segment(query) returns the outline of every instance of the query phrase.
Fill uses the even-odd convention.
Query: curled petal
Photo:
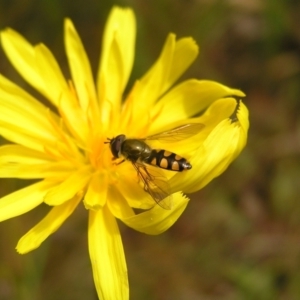
[[[185,209],[188,203],[189,199],[181,193],[176,193],[172,195],[173,207],[169,210],[164,209],[157,205],[155,205],[152,209],[133,216],[121,219],[126,225],[136,230],[147,234],[154,235],[160,234],[170,228],[177,220]]]
[[[165,95],[164,95],[151,111],[153,121],[151,124],[151,131],[155,131],[171,123],[187,119],[200,113],[215,101],[224,97],[233,96],[241,97],[245,96],[243,92],[228,87],[213,81],[191,79],[179,84],[173,88]]]
[[[180,174],[176,174],[170,181],[170,184],[174,190],[182,190],[191,193],[203,188],[207,184],[214,178],[218,176],[223,172],[242,150],[246,144],[248,127],[249,127],[248,114],[247,109],[240,100],[236,114],[237,119],[233,120],[232,115],[237,106],[235,99],[227,98],[215,102],[201,119],[206,126],[205,130],[195,137],[199,139],[200,147],[193,154],[190,161],[193,167],[191,170]],[[241,121],[239,118],[241,115]]]

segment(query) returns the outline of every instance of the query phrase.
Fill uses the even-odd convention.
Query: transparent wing
[[[146,140],[160,140],[168,142],[172,142],[182,140],[190,137],[200,132],[205,126],[204,124],[198,123],[187,123],[189,124],[185,124],[164,132],[147,137]]]
[[[172,205],[172,199],[168,182],[167,178],[164,177],[162,173],[159,169],[152,170],[150,171],[144,164],[137,162],[132,162],[133,165],[137,172],[138,177],[142,182],[144,186],[144,190],[151,196],[158,205],[167,210],[171,209]]]

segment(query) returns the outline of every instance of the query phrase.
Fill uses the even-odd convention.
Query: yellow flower
[[[44,44],[33,46],[12,29],[6,29],[1,34],[2,46],[10,61],[27,82],[52,103],[53,109],[49,109],[25,91],[0,74],[0,134],[11,143],[0,147],[0,177],[41,180],[0,199],[0,221],[23,214],[44,202],[52,207],[46,217],[20,239],[16,249],[20,253],[26,253],[38,247],[45,239],[59,228],[82,200],[89,213],[89,249],[97,292],[100,299],[129,299],[129,292],[125,257],[116,218],[136,230],[150,234],[158,234],[169,228],[179,217],[189,201],[181,192],[193,192],[200,189],[215,177],[222,173],[245,146],[248,127],[248,112],[240,98],[244,96],[242,92],[211,81],[187,80],[175,86],[173,85],[198,55],[198,48],[192,38],[184,38],[177,40],[174,34],[169,34],[158,59],[147,73],[135,83],[128,95],[124,97],[124,91],[133,66],[136,24],[132,10],[113,7],[105,28],[100,64],[95,85],[89,61],[77,32],[69,18],[65,22],[65,44],[72,80],[65,79],[53,55]],[[190,123],[202,123],[204,128],[189,138],[167,144],[161,143],[159,148],[168,149],[187,158],[194,168],[184,172],[163,171],[168,179],[172,195],[173,207],[168,210],[156,204],[137,179],[136,171],[129,161],[117,164],[112,160],[112,154],[107,139],[122,134],[137,138],[142,138]],[[207,108],[206,112],[199,117],[194,117]],[[138,215],[133,208],[144,210]]]

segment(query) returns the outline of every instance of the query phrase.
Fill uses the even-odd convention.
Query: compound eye
[[[119,158],[121,155],[121,146],[123,142],[125,139],[125,135],[120,135],[111,140],[111,151],[113,155],[115,158]]]

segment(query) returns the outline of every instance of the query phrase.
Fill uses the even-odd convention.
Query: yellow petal
[[[44,85],[47,91],[44,95],[55,105],[58,106],[58,103],[64,99],[64,101],[68,101],[69,97],[69,88],[60,68],[55,58],[49,49],[43,44],[40,44],[34,47],[35,53],[36,64],[42,78],[44,81]]]
[[[0,74],[0,94],[1,100],[0,104],[4,107],[16,109],[22,109],[24,113],[31,114],[31,118],[38,120],[43,127],[47,126],[48,130],[52,130],[52,126],[48,118],[45,118],[45,114],[49,115],[55,120],[56,115],[50,112],[49,108],[45,106],[39,101],[37,100],[24,90],[14,83]]]
[[[108,187],[108,179],[106,175],[107,174],[99,174],[95,173],[92,177],[89,184],[83,201],[86,208],[87,209],[97,210],[102,208],[105,205],[107,197]]]
[[[92,104],[93,109],[97,109],[96,102],[96,95],[93,77],[90,64],[86,53],[84,47],[78,34],[71,20],[66,18],[65,23],[65,45],[69,64],[73,80],[81,107],[85,113]]]
[[[193,167],[191,170],[176,175],[170,179],[170,184],[174,190],[182,190],[189,193],[194,192],[202,188],[214,178],[220,175],[229,165],[233,160],[241,151],[244,147],[246,142],[248,126],[247,111],[246,107],[240,102],[237,117],[240,115],[244,115],[243,125],[242,127],[239,121],[232,122],[231,115],[237,105],[235,99],[229,98],[226,99],[222,99],[213,104],[208,113],[202,118],[210,131],[202,142],[202,144],[193,155],[190,160]],[[217,125],[213,124],[222,116],[224,120],[219,120]]]
[[[45,144],[52,144],[56,142],[57,136],[52,124],[48,118],[52,118],[52,122],[56,122],[56,116],[48,111],[50,110],[44,106],[16,85],[15,85],[4,77],[0,75],[0,121],[1,125],[0,130],[0,134],[8,139],[17,143],[24,144],[23,140],[31,140],[31,144],[36,144],[32,147],[42,150]],[[20,136],[20,141],[16,138]],[[9,136],[10,132],[12,136]]]
[[[67,91],[68,87],[65,80],[55,59],[49,50],[42,44],[35,47],[31,45],[20,35],[16,32],[10,29],[7,29],[1,33],[1,38],[3,47],[6,54],[14,66],[27,82],[30,84],[52,102],[56,107],[63,93]]]
[[[113,187],[109,189],[108,200],[107,204],[111,213],[117,218],[120,219],[127,218],[133,216],[135,214],[133,210],[129,204],[127,202],[122,194],[114,187]]]
[[[71,125],[71,132],[74,132],[83,140],[82,136],[86,136],[87,131],[86,126],[86,121],[82,122],[79,127],[78,123],[83,117],[79,118],[78,113],[74,115],[75,109],[71,109],[74,105],[74,101],[58,64],[50,51],[43,44],[30,48],[34,56],[32,64],[34,64],[34,72],[40,75],[40,81],[43,81],[43,90],[38,90],[55,105],[59,105],[62,112],[66,112],[65,116],[66,118],[66,125]],[[38,118],[44,116],[44,122],[49,120],[45,116],[46,113],[39,113],[35,115],[33,109],[27,107],[28,113],[34,115],[33,120]],[[27,122],[29,124],[33,122],[26,116]],[[51,133],[52,127],[47,134],[45,130],[45,136]],[[34,82],[30,82],[34,87],[39,88],[34,85]],[[25,110],[26,105],[22,107]],[[15,40],[14,44],[18,44]],[[20,89],[18,87],[18,94]],[[24,91],[22,95],[25,95]],[[21,95],[17,95],[21,98]],[[76,123],[76,126],[73,124]]]
[[[146,101],[148,105],[158,100],[158,99],[165,91],[171,87],[178,78],[189,66],[196,57],[198,53],[198,48],[193,39],[189,38],[184,38],[176,42],[176,38],[174,34],[169,34],[162,51],[159,57],[150,70],[141,80],[142,89],[143,89],[142,99],[138,99],[138,101]]]
[[[18,128],[20,132],[23,132],[28,135],[34,137],[39,140],[40,143],[45,144],[51,144],[55,142],[55,137],[46,129],[42,125],[36,118],[31,117],[31,113],[27,113],[16,107],[14,111],[10,108],[4,107],[0,104],[1,111],[0,116],[0,120],[1,126],[9,128],[13,127]],[[14,121],[18,119],[18,122]]]
[[[104,208],[97,211],[90,210],[89,215],[89,227],[88,232],[89,246],[89,250],[92,266],[94,280],[99,299],[112,300],[120,299],[125,300],[129,299],[129,291],[127,274],[127,270],[123,247],[119,230],[115,219],[105,205]]]
[[[169,89],[175,82],[187,69],[197,57],[199,51],[198,46],[194,40],[190,37],[186,37],[181,39],[180,39],[176,42],[174,54],[173,58],[173,62],[171,66],[169,77],[167,83],[166,81],[165,90]]]
[[[173,60],[176,44],[175,35],[170,33],[166,40],[165,44],[161,53],[159,57],[148,72],[144,75],[142,79],[137,82],[129,95],[129,98],[126,102],[126,110],[131,113],[130,119],[129,119],[131,123],[135,123],[139,122],[141,128],[148,125],[150,121],[148,117],[149,108],[155,103],[165,90],[168,85],[169,87],[169,80],[170,71],[172,67]],[[140,115],[144,115],[145,117],[141,119]]]
[[[174,34],[169,34],[162,51],[159,57],[152,67],[141,80],[136,83],[130,94],[126,104],[126,108],[130,113],[130,117],[124,117],[125,120],[129,119],[131,123],[139,123],[139,128],[147,127],[151,121],[149,118],[149,109],[159,98],[164,93],[171,87],[178,78],[186,69],[196,57],[198,53],[198,48],[194,41],[190,38],[184,38],[176,42],[176,38]],[[141,115],[146,116],[141,119]]]
[[[17,245],[16,249],[20,254],[24,254],[35,249],[40,246],[42,242],[48,238],[51,234],[55,232],[74,211],[82,197],[82,195],[78,195],[69,201],[61,205],[52,208],[45,218],[43,219],[35,226],[20,239]]]
[[[162,51],[159,57],[148,72],[146,73],[140,81],[140,89],[136,96],[135,94],[136,101],[144,104],[149,106],[156,102],[161,94],[163,93],[170,84],[169,83],[170,72],[172,68],[173,61],[176,44],[176,36],[173,34],[169,34],[167,38]]]
[[[62,101],[59,103],[59,107],[60,115],[63,117],[65,125],[67,126],[70,132],[71,132],[75,139],[77,139],[78,144],[86,145],[89,136],[90,130],[89,125],[88,127],[87,117],[86,115],[79,106],[75,98],[76,102],[68,101],[65,98],[60,100]]]
[[[198,53],[198,47],[195,42],[192,38],[184,38],[177,41],[174,34],[169,34],[166,41],[160,56],[149,71],[145,75],[141,80],[141,84],[143,87],[143,92],[148,105],[152,102],[157,101],[159,96],[161,96],[165,91],[171,87],[178,78],[189,66],[196,57]],[[142,102],[142,99],[138,100]]]
[[[196,175],[194,180],[189,180],[189,187],[186,189],[190,192],[193,192],[202,188],[207,184],[213,179],[221,174],[229,165],[233,160],[236,147],[239,140],[239,129],[230,123],[228,119],[221,122],[206,140],[204,145],[205,153],[205,159],[199,159],[195,158],[193,161],[194,169],[199,170],[200,166],[201,168],[200,172]],[[200,150],[195,156],[200,157],[199,152],[204,153]]]
[[[176,221],[180,216],[185,209],[188,203],[189,199],[180,193],[176,193],[172,195],[173,208],[169,210],[166,210],[157,205],[156,205],[151,209],[145,212],[136,215],[131,217],[121,219],[126,225],[136,230],[147,234],[156,235],[161,233],[165,231],[171,227]]]
[[[242,128],[245,132],[246,136],[247,139],[247,134],[249,127],[249,112],[247,108],[242,101],[240,101],[240,105],[236,113],[237,117],[236,123],[238,120],[238,123]]]
[[[78,170],[79,171],[74,172],[61,183],[49,191],[46,195],[44,201],[47,204],[52,206],[60,205],[74,197],[77,193],[81,193],[86,186],[90,178],[91,174],[90,167],[84,167]]]
[[[48,92],[46,86],[44,85],[44,81],[36,64],[35,51],[33,46],[29,43],[19,34],[15,31],[9,28],[1,32],[1,39],[2,45],[6,55],[10,61],[16,69],[22,76],[25,80],[42,94],[47,96]]]
[[[27,179],[50,178],[64,178],[68,177],[72,173],[76,171],[76,170],[72,164],[68,161],[61,161],[57,162],[51,162],[34,164],[22,163],[18,164],[14,163],[0,163],[0,178],[14,178]]]
[[[103,38],[100,64],[98,73],[97,86],[98,91],[101,101],[105,99],[111,103],[112,107],[118,109],[120,105],[121,97],[128,80],[132,68],[134,56],[134,49],[136,30],[135,17],[133,11],[128,8],[113,7],[106,24]]]
[[[210,105],[212,102],[224,97],[233,96],[241,97],[246,96],[241,91],[225,86],[213,81],[190,79],[176,86],[160,99],[160,100],[151,111],[153,120],[150,131],[154,132],[166,125],[177,121],[184,120],[190,117],[197,115]]]
[[[40,163],[45,163],[51,161],[50,157],[46,154],[35,150],[30,149],[26,147],[18,145],[14,145],[8,144],[10,145],[4,145],[0,147],[0,163],[25,163],[29,164]]]
[[[85,111],[82,111],[74,94],[72,94],[66,82],[60,69],[58,64],[52,54],[45,45],[41,44],[35,47],[36,62],[40,70],[42,76],[45,82],[45,85],[49,94],[45,96],[58,106],[60,114],[61,114],[65,121],[65,123],[74,135],[76,137],[85,143],[89,130],[87,124],[87,120],[85,115]]]
[[[29,134],[29,132],[25,129],[15,125],[0,122],[0,135],[6,139],[12,142],[18,143],[18,144],[26,146],[26,147],[40,151],[43,151],[44,146],[43,145],[36,137]]]
[[[124,164],[118,166],[119,179],[116,187],[119,191],[121,195],[125,198],[128,203],[130,207],[141,209],[148,209],[152,207],[155,203],[148,193],[145,192],[142,186],[138,182],[137,171],[133,168],[132,164],[128,162],[124,162]]]
[[[56,185],[56,182],[46,181],[41,181],[24,188],[10,194],[0,199],[0,222],[23,214],[31,210],[42,203],[45,195],[52,187]]]

